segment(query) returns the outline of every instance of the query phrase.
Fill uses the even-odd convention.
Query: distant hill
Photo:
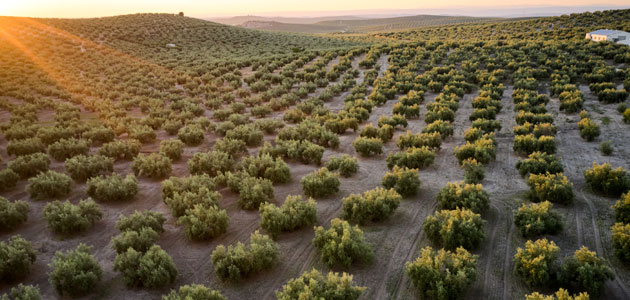
[[[245,23],[254,21],[265,22],[276,22],[290,24],[313,24],[324,21],[337,20],[361,20],[366,18],[355,16],[338,16],[316,17],[273,17],[251,16],[234,16],[236,17],[222,18],[211,18],[206,20],[218,23],[228,25],[240,25]]]
[[[265,30],[272,31],[287,32],[302,33],[323,33],[340,32],[346,30],[346,26],[342,25],[333,25],[311,24],[300,24],[284,23],[272,21],[248,21],[238,26],[245,28]]]

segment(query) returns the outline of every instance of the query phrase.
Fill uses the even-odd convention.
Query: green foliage
[[[265,143],[261,150],[258,152],[261,154],[270,154],[273,156],[280,156],[299,161],[306,164],[313,163],[319,165],[323,156],[324,148],[311,142],[307,141],[283,140],[276,139],[276,145],[275,150],[269,143]]]
[[[599,165],[594,162],[591,169],[584,170],[584,175],[586,182],[594,191],[608,195],[615,196],[620,195],[630,190],[630,176],[627,171],[626,171],[620,167],[613,169],[609,163],[606,163]]]
[[[563,169],[562,162],[554,155],[536,151],[529,154],[528,158],[517,161],[516,167],[521,175],[522,176],[529,174],[542,174],[549,173],[553,174],[558,173],[562,173]]]
[[[238,183],[237,190],[238,188],[239,196],[237,203],[241,208],[248,210],[258,209],[260,205],[266,202],[272,202],[274,197],[274,191],[272,182],[270,180],[266,179],[248,176],[244,176]]]
[[[554,137],[550,136],[541,136],[537,138],[532,134],[528,134],[526,135],[516,135],[514,141],[513,150],[519,153],[528,155],[534,152],[543,152],[549,154],[553,154],[556,150],[556,146]]]
[[[324,167],[314,171],[304,176],[301,180],[302,188],[305,194],[305,195],[313,197],[318,198],[326,197],[336,193],[339,191],[340,182],[337,174],[329,171],[328,169]]]
[[[613,207],[615,214],[615,218],[617,222],[628,223],[630,223],[630,193],[626,193],[621,196],[621,199],[618,200]]]
[[[625,263],[630,263],[630,224],[625,224],[620,222],[616,222],[611,228],[612,232],[613,248],[615,253],[619,259]]]
[[[93,291],[101,280],[103,275],[103,270],[91,253],[93,248],[84,244],[79,244],[75,250],[70,250],[66,252],[56,252],[55,256],[50,266],[52,270],[49,274],[49,281],[60,295],[68,295],[72,297],[76,297],[86,295]]]
[[[87,182],[86,194],[98,201],[110,202],[119,201],[129,201],[134,198],[138,191],[138,182],[134,175],[128,175],[124,178],[118,174],[114,174],[109,176],[101,176],[90,178]]]
[[[216,290],[212,290],[202,285],[196,284],[191,285],[184,285],[180,287],[178,291],[172,290],[169,294],[162,297],[162,300],[228,300],[220,292]]]
[[[464,178],[466,183],[473,184],[480,183],[485,177],[485,171],[482,164],[478,162],[473,158],[469,158],[461,162],[461,166],[464,171]]]
[[[89,129],[81,134],[81,138],[89,140],[93,144],[97,145],[98,144],[108,143],[113,141],[116,136],[115,132],[110,128],[103,126],[97,126]]]
[[[343,177],[349,177],[358,172],[359,167],[358,160],[354,157],[346,154],[342,156],[331,157],[326,164],[326,168],[331,171],[338,171]]]
[[[229,218],[226,211],[214,206],[207,207],[203,205],[195,205],[191,208],[186,210],[186,212],[184,216],[179,217],[177,223],[185,226],[186,237],[191,240],[199,241],[211,239],[226,232],[228,226]]]
[[[411,197],[416,195],[421,184],[418,175],[418,170],[405,167],[394,166],[392,170],[386,173],[382,180],[382,185],[387,189],[393,189],[399,194],[404,197]]]
[[[78,155],[65,160],[65,167],[71,178],[77,181],[83,181],[102,174],[111,173],[113,170],[113,159],[102,155]]]
[[[261,130],[250,124],[245,125],[240,125],[226,132],[226,139],[230,139],[239,140],[243,141],[248,146],[252,147],[260,145],[264,137],[264,133]]]
[[[278,300],[313,299],[334,299],[357,300],[362,293],[366,288],[353,285],[353,276],[343,272],[341,276],[337,273],[330,272],[325,276],[315,268],[309,272],[305,272],[298,278],[289,280],[287,284],[283,286],[282,291],[276,291],[275,295]]]
[[[347,220],[356,223],[362,224],[368,221],[378,221],[386,219],[393,214],[396,209],[399,205],[402,197],[393,189],[376,188],[365,192],[362,194],[352,194],[342,199],[342,217]]]
[[[26,285],[26,286],[21,283],[16,286],[11,288],[10,292],[6,294],[0,296],[0,300],[41,300],[41,296],[40,291],[38,286]]]
[[[20,176],[10,168],[8,168],[0,170],[0,192],[6,191],[12,189],[16,186],[18,181],[20,180]]]
[[[8,164],[8,168],[15,172],[22,178],[29,178],[34,176],[49,169],[50,160],[46,154],[40,153],[36,153],[30,155],[20,156],[15,159]]]
[[[522,236],[527,237],[533,237],[548,234],[555,234],[562,230],[563,224],[561,216],[552,210],[553,204],[547,200],[539,203],[533,203],[528,205],[524,204],[514,212],[514,220],[515,224],[519,229]]]
[[[123,159],[130,160],[137,156],[141,148],[141,144],[138,140],[130,139],[128,140],[118,140],[110,142],[103,144],[99,150],[98,149],[98,154],[112,158],[115,160]]]
[[[386,159],[388,168],[391,169],[395,166],[411,168],[420,169],[424,168],[432,164],[435,158],[435,152],[427,147],[423,147],[419,148],[412,147],[399,152],[394,153],[390,153]]]
[[[204,131],[202,127],[196,124],[190,124],[192,125],[187,125],[179,129],[177,135],[180,141],[184,143],[189,146],[196,146],[200,144],[204,139]]]
[[[87,155],[89,151],[90,147],[90,143],[88,140],[72,138],[67,139],[62,139],[52,144],[48,148],[48,152],[50,156],[54,159],[58,161],[64,161],[69,158],[73,157],[77,155]]]
[[[234,161],[231,156],[227,153],[219,151],[214,150],[206,153],[200,152],[195,153],[191,159],[187,163],[191,174],[207,174],[211,176],[216,176],[218,172],[225,172],[231,170],[233,165],[234,165]]]
[[[430,148],[439,149],[441,145],[442,141],[442,137],[439,132],[425,133],[414,134],[410,130],[404,135],[400,135],[397,141],[397,145],[401,150],[406,148],[413,147],[419,148],[425,146]]]
[[[68,201],[62,202],[56,200],[47,204],[44,208],[44,219],[47,221],[48,225],[56,234],[67,235],[86,230],[96,222],[102,219],[103,213],[101,209],[93,200],[88,198],[79,202],[78,205],[74,205]]]
[[[515,268],[515,272],[524,279],[527,284],[531,286],[545,286],[553,279],[557,271],[557,255],[559,248],[553,241],[549,241],[546,239],[539,239],[535,241],[528,240],[526,243],[525,248],[518,248],[514,258]]]
[[[31,198],[40,200],[48,198],[59,198],[68,195],[72,190],[72,179],[68,176],[62,173],[59,173],[55,171],[49,170],[29,179],[29,183],[27,190]]]
[[[572,202],[574,197],[573,190],[573,185],[563,173],[556,173],[554,174],[547,173],[543,174],[530,174],[527,183],[530,188],[529,196],[533,202],[548,201],[555,203],[568,204]]]
[[[606,156],[610,156],[613,152],[612,142],[609,140],[605,141],[602,141],[599,146],[599,149],[602,154]]]
[[[18,235],[15,235],[4,241],[0,241],[0,281],[11,281],[25,277],[29,272],[36,259],[36,252],[33,248],[32,244]]]
[[[147,227],[153,230],[158,233],[164,232],[163,225],[166,219],[162,213],[153,211],[147,210],[143,212],[136,211],[132,214],[128,216],[121,215],[119,219],[116,223],[116,227],[120,232],[129,231],[139,231],[143,228]]]
[[[174,217],[179,217],[184,215],[187,209],[193,208],[195,204],[202,204],[207,207],[214,206],[218,206],[222,195],[215,190],[216,186],[213,180],[207,174],[202,175],[194,175],[182,178],[176,177],[172,177],[162,182],[162,196],[163,200],[169,208]]]
[[[352,145],[359,154],[365,157],[381,154],[382,153],[383,141],[379,138],[368,138],[359,136],[354,140]]]
[[[291,177],[289,166],[280,158],[274,158],[269,154],[260,154],[256,156],[247,156],[242,158],[241,165],[242,170],[253,177],[258,177],[267,179],[275,183],[285,183],[289,181]]]
[[[434,244],[442,246],[446,249],[453,250],[459,247],[463,247],[467,249],[475,249],[485,237],[483,230],[484,221],[481,216],[466,208],[457,208],[453,210],[443,210],[435,212],[433,216],[428,216],[423,226],[423,229],[427,236]]]
[[[473,142],[467,142],[464,145],[455,147],[454,152],[455,157],[457,158],[460,164],[464,161],[471,158],[482,164],[488,163],[496,157],[496,147],[495,143],[493,139],[481,137]]]
[[[425,126],[422,131],[424,133],[439,133],[443,139],[444,139],[449,136],[453,136],[454,130],[450,124],[449,122],[441,120],[437,120]]]
[[[625,101],[628,97],[628,93],[625,89],[617,90],[613,87],[614,88],[608,88],[604,89],[598,93],[597,92],[598,100],[605,103],[617,103]]]
[[[173,160],[179,160],[183,153],[185,144],[181,140],[171,139],[169,140],[162,140],[160,143],[160,154]]]
[[[27,139],[11,140],[8,142],[6,147],[6,151],[9,156],[13,155],[18,156],[28,155],[36,153],[46,153],[46,147],[44,143],[38,138],[25,138]]]
[[[136,287],[159,288],[170,284],[174,282],[178,274],[177,269],[171,257],[159,245],[153,245],[144,253],[136,251],[132,248],[128,248],[125,252],[117,255],[114,262],[114,270],[122,273],[125,284],[129,287]]]
[[[606,260],[597,256],[595,252],[589,250],[584,245],[578,250],[576,250],[573,256],[568,258],[563,262],[560,274],[560,282],[565,286],[573,286],[579,291],[583,291],[594,297],[600,296],[604,289],[604,285],[607,280],[613,280],[615,276],[613,271]]]
[[[308,226],[313,225],[317,219],[317,207],[315,201],[311,198],[307,201],[303,200],[301,196],[288,196],[281,207],[278,207],[272,203],[264,203],[260,206],[259,210],[261,218],[260,223],[261,228],[270,233],[273,238],[283,231],[291,231]]]
[[[123,231],[118,235],[112,238],[112,246],[115,251],[119,254],[125,253],[129,249],[131,248],[139,252],[145,252],[151,248],[155,243],[159,237],[158,233],[150,227],[143,227],[137,230],[129,230]]]
[[[592,119],[588,118],[582,118],[578,123],[578,128],[580,132],[580,136],[587,141],[592,141],[597,137],[600,135],[600,129],[599,127]]]
[[[210,256],[213,264],[215,273],[221,280],[228,281],[238,281],[253,274],[272,267],[277,260],[278,254],[278,246],[269,236],[261,234],[256,230],[250,237],[248,246],[240,242],[235,245],[229,245],[227,248],[222,245],[217,246]]]
[[[410,277],[414,285],[424,299],[437,299],[441,300],[456,299],[463,297],[465,293],[466,288],[472,284],[476,278],[476,266],[477,256],[471,254],[463,248],[458,248],[453,252],[442,249],[435,251],[428,246],[420,250],[420,256],[413,261],[405,263],[405,274]]]
[[[526,295],[526,300],[590,300],[588,293],[583,293],[583,292],[578,295],[571,296],[567,290],[560,288],[557,292],[552,295],[545,296],[537,292],[530,294]]]
[[[436,199],[440,209],[452,210],[458,208],[462,208],[469,209],[476,213],[480,213],[481,212],[489,207],[489,193],[483,189],[482,184],[470,184],[462,182],[450,182],[438,192]]]
[[[138,125],[140,126],[135,126],[129,129],[129,137],[133,139],[137,140],[142,143],[148,143],[153,142],[156,138],[156,134],[154,130],[150,127],[146,125]]]
[[[21,224],[27,221],[28,217],[28,212],[30,211],[29,206],[27,202],[21,200],[17,200],[12,202],[5,198],[0,196],[0,231],[11,230],[15,229]]]
[[[148,155],[142,154],[138,155],[134,160],[132,164],[132,169],[136,176],[146,176],[150,178],[156,179],[163,178],[170,174],[172,170],[171,163],[171,159],[161,154],[156,153],[152,153]]]
[[[354,262],[359,261],[366,263],[371,263],[373,259],[372,247],[365,241],[362,230],[357,226],[352,227],[348,222],[337,218],[331,220],[330,228],[326,229],[320,226],[315,227],[315,236],[312,242],[318,250],[323,261],[330,267],[339,264],[347,268]]]

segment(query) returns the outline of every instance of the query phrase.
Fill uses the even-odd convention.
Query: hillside
[[[268,22],[276,22],[290,24],[314,24],[318,22],[334,20],[361,20],[366,18],[358,16],[336,16],[314,17],[274,17],[252,16],[233,16],[235,17],[223,18],[210,18],[207,20],[214,22],[227,25],[232,25],[234,26],[243,24],[249,22],[253,21]]]
[[[247,22],[240,24],[239,27],[253,29],[257,29],[261,30],[283,32],[306,33],[328,33],[345,31],[347,26],[339,25],[332,25],[310,24],[302,24],[284,23],[272,21],[247,21]]]

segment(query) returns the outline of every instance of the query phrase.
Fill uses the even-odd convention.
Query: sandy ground
[[[33,242],[39,254],[30,275],[23,281],[28,284],[38,284],[45,299],[59,299],[48,281],[47,272],[55,251],[72,249],[82,242],[94,246],[94,254],[101,264],[105,274],[98,290],[82,299],[154,299],[183,284],[199,283],[219,290],[230,299],[274,299],[274,292],[289,280],[312,268],[328,270],[321,262],[312,244],[313,230],[309,228],[279,235],[277,241],[280,251],[278,264],[269,270],[254,275],[237,284],[222,283],[214,273],[210,255],[217,245],[247,241],[251,233],[260,228],[258,211],[243,211],[236,206],[237,195],[224,190],[221,206],[228,211],[230,222],[227,233],[211,241],[196,243],[186,240],[182,227],[176,225],[161,197],[160,181],[139,177],[139,193],[134,201],[127,203],[101,203],[105,218],[84,233],[62,239],[52,234],[43,218],[42,212],[46,201],[29,200],[25,190],[26,182],[22,180],[16,188],[1,195],[10,199],[25,199],[30,205],[29,221],[12,232],[0,233],[0,238],[4,240],[15,234],[20,234]],[[618,278],[608,283],[603,299],[629,299],[630,273],[613,255],[610,233],[613,218],[611,206],[616,200],[595,195],[586,188],[582,174],[594,162],[610,162],[615,166],[630,167],[627,129],[614,105],[599,104],[586,88],[582,87],[587,96],[586,107],[597,121],[607,115],[611,121],[609,125],[602,125],[602,136],[590,143],[580,139],[577,127],[578,116],[558,112],[558,100],[554,98],[547,108],[554,114],[558,133],[556,137],[559,155],[565,166],[565,173],[574,184],[576,199],[571,206],[555,206],[565,219],[565,231],[551,238],[561,247],[561,256],[569,256],[583,244],[611,261]],[[404,199],[394,215],[385,221],[362,226],[367,239],[373,246],[375,260],[371,265],[354,265],[348,269],[333,269],[352,273],[357,284],[368,287],[360,299],[419,299],[416,290],[403,271],[404,264],[416,257],[419,248],[430,245],[421,228],[426,217],[434,212],[436,206],[435,195],[447,182],[462,180],[463,174],[453,154],[453,148],[464,143],[464,130],[470,126],[471,101],[476,96],[475,92],[464,96],[454,122],[455,134],[445,140],[432,165],[418,172],[423,185],[417,197]],[[467,293],[466,299],[519,299],[532,291],[513,272],[512,256],[525,242],[513,225],[512,212],[524,201],[523,194],[529,189],[514,167],[519,158],[512,149],[513,139],[514,114],[511,96],[512,88],[507,86],[503,100],[504,108],[497,117],[503,127],[497,134],[497,159],[486,166],[486,178],[482,183],[491,196],[491,208],[482,215],[487,222],[485,230],[487,238],[474,253],[479,255],[476,280]],[[131,214],[136,210],[152,210],[164,213],[167,218],[165,230],[157,243],[173,257],[179,271],[176,284],[160,289],[125,288],[120,275],[113,270],[114,253],[109,240],[119,232],[113,227],[120,214]],[[381,180],[387,169],[384,159],[390,151],[397,151],[396,137],[408,130],[419,133],[426,124],[422,118],[410,120],[408,129],[397,131],[395,138],[384,146],[384,155],[368,158],[359,157],[360,171],[350,178],[340,178],[342,183],[338,194],[318,200],[318,225],[327,225],[331,219],[340,215],[342,197],[380,186]],[[275,186],[275,202],[280,205],[287,195],[302,195],[299,179],[320,166],[290,163],[292,182]],[[186,148],[183,158],[173,164],[173,176],[185,176],[189,174],[186,162],[195,152],[210,150],[217,136],[209,134],[200,146]],[[359,132],[348,132],[340,136],[340,148],[325,151],[325,159],[333,155],[350,154],[358,157],[351,144]],[[388,101],[385,105],[375,108],[368,122],[375,124],[380,115],[391,115],[394,101]],[[597,149],[601,140],[612,140],[616,150],[611,157],[603,157]],[[76,184],[69,199],[75,203],[84,197],[85,184]],[[114,171],[124,174],[131,173],[130,162],[118,161]],[[343,107],[343,94],[325,105],[334,110]],[[158,151],[159,141],[143,146],[142,152]],[[380,58],[381,74],[387,67],[387,56]],[[424,104],[433,102],[436,94],[427,92]],[[63,163],[53,162],[52,169],[63,172]],[[174,138],[160,130],[158,139]],[[10,285],[2,284],[0,293],[5,292]],[[2,150],[3,163],[6,167],[6,152]],[[421,117],[426,112],[425,105],[421,105]],[[354,59],[353,68],[360,61],[360,57]],[[362,69],[357,83],[364,79]]]

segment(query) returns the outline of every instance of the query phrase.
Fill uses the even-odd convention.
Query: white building
[[[630,33],[623,31],[616,30],[600,29],[586,34],[585,38],[588,39],[599,42],[600,41],[606,41],[623,44],[630,45]]]

